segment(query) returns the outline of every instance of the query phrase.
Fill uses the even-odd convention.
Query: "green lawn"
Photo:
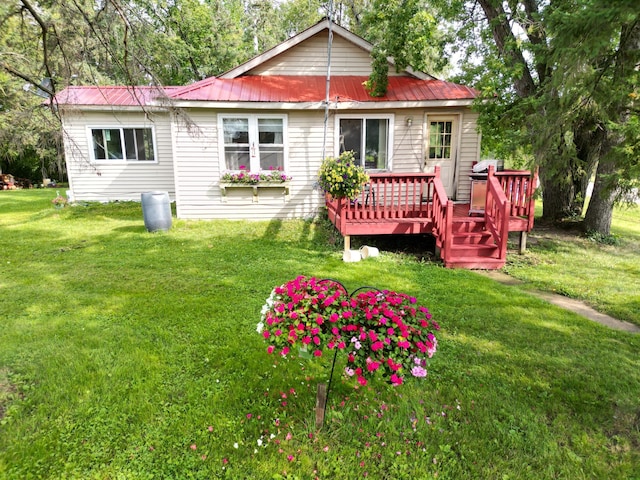
[[[596,309],[613,317],[640,325],[640,207],[630,208],[626,207],[615,210],[612,228],[613,244],[598,242],[583,235],[576,234],[575,230],[552,229],[544,226],[536,226],[530,236],[528,251],[522,256],[515,254],[510,255],[504,271],[525,282],[524,288],[536,288],[564,295],[584,301]]]
[[[330,246],[326,224],[307,222],[200,222],[175,220],[170,232],[146,233],[139,203],[52,208],[53,191],[39,190],[0,193],[0,479],[136,479],[287,478],[464,479],[640,478],[640,336],[613,331],[539,300],[517,288],[504,286],[469,271],[445,269],[410,256],[383,252],[380,257],[353,264],[342,263],[340,249]],[[364,284],[414,294],[441,325],[439,350],[428,367],[430,376],[395,389],[378,382],[356,390],[352,381],[334,377],[325,429],[315,431],[313,410],[317,383],[326,380],[331,365],[295,359],[275,365],[256,329],[262,305],[274,286],[300,275],[337,278],[352,290]],[[638,242],[632,218],[628,233],[618,230],[622,242]],[[638,258],[629,252],[629,275]],[[609,273],[596,269],[599,281]],[[535,269],[522,260],[522,271]]]

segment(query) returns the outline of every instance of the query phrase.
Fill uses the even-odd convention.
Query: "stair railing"
[[[509,224],[511,205],[500,182],[495,175],[494,167],[490,165],[487,180],[487,185],[485,211],[484,215],[485,223],[485,227],[492,236],[496,245],[499,247],[499,259],[506,259],[506,254],[509,228]]]
[[[452,237],[453,201],[449,200],[445,189],[440,177],[440,166],[435,166],[435,176],[433,180],[434,189],[432,198],[433,232],[441,252],[441,259],[446,263],[452,247]]]

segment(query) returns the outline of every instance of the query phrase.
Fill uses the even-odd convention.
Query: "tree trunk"
[[[597,169],[592,196],[588,206],[584,221],[584,227],[587,232],[594,232],[606,236],[610,234],[613,210],[615,202],[616,190],[615,185],[611,184],[612,175],[615,175],[615,162],[606,159],[600,161]]]
[[[543,220],[554,222],[568,216],[573,199],[573,185],[569,182],[559,179],[559,175],[549,173],[544,167],[540,167],[540,179],[542,187],[543,207]]]

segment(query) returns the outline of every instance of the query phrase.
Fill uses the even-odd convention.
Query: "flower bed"
[[[282,170],[273,168],[266,172],[252,173],[244,166],[240,166],[240,172],[225,172],[221,177],[220,182],[229,184],[246,185],[273,184],[283,183],[291,180],[291,177],[286,175]]]
[[[316,357],[322,356],[326,350],[343,350],[347,356],[346,376],[355,378],[358,384],[366,385],[369,378],[379,374],[393,385],[401,385],[408,376],[420,378],[427,376],[427,362],[437,350],[437,340],[434,333],[441,327],[431,319],[431,315],[426,307],[417,305],[416,299],[408,295],[391,291],[364,290],[350,295],[339,282],[300,276],[273,290],[262,311],[262,318],[257,329],[268,344],[267,352],[288,358],[293,349],[298,348]]]

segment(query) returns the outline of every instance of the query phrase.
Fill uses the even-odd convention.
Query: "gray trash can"
[[[154,191],[152,192],[146,192],[141,194],[141,200],[145,227],[150,232],[161,230],[165,231],[170,229],[172,221],[170,202],[169,196],[167,192]]]

